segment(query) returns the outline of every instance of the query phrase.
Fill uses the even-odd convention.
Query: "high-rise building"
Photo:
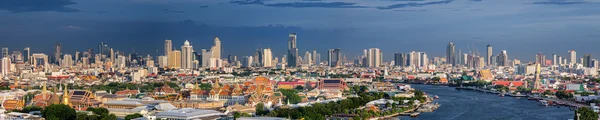
[[[62,51],[61,43],[56,43],[54,47],[54,58],[53,56],[54,60],[53,58],[55,64],[59,64],[61,60],[61,54],[62,56],[61,49]]]
[[[328,65],[331,67],[335,67],[339,65],[341,65],[341,60],[342,56],[341,49],[339,48],[335,48],[337,49],[329,49],[328,52]]]
[[[487,59],[486,57],[487,61],[486,64],[489,65],[491,65],[492,62],[490,61],[492,61],[491,58],[493,55],[491,54],[493,54],[492,50],[492,46],[488,44],[487,47]]]
[[[395,53],[394,56],[394,65],[397,66],[405,66],[406,64],[406,62],[405,55],[401,53]]]
[[[212,54],[213,52],[205,50],[206,49],[202,49],[201,52],[202,58],[201,56],[202,60],[201,63],[203,68],[204,67],[208,67],[210,66],[210,62],[212,61],[210,61],[213,56]]]
[[[561,66],[563,65],[563,58],[560,56],[558,56],[557,60],[558,58],[558,65]]]
[[[420,62],[420,67],[422,67],[426,69],[427,69],[428,63],[429,63],[429,59],[426,53],[424,52],[420,52],[420,60],[419,58]]]
[[[508,56],[506,50],[503,50],[498,54],[497,59],[498,63],[497,61],[498,66],[509,66],[508,60]]]
[[[7,47],[3,47],[2,50],[2,56],[0,56],[1,57],[3,58],[6,57],[8,58],[9,56],[9,51]]]
[[[365,67],[378,67],[380,66],[382,62],[381,51],[379,48],[370,48],[369,50],[368,48],[366,63],[367,66]]]
[[[287,63],[287,67],[297,67],[298,61],[298,54],[297,41],[297,37],[296,33],[292,33],[290,34],[289,35],[288,46]]]
[[[221,58],[221,50],[222,50],[221,46],[221,42],[218,37],[215,37],[214,42],[214,44],[211,49],[212,54],[212,58],[222,59]]]
[[[181,48],[182,49],[181,58],[181,68],[185,69],[189,69],[193,68],[193,58],[194,56],[193,51],[193,47],[188,40],[186,40]]]
[[[67,67],[71,67],[72,66],[74,62],[73,63],[72,55],[68,54],[65,54],[63,57],[62,65],[61,66],[65,68]]]
[[[552,65],[554,66],[558,65],[557,62],[557,55],[555,54],[553,54],[553,58]]]
[[[23,58],[25,59],[23,59],[25,63],[27,63],[31,64],[30,61],[31,53],[30,52],[30,48],[28,47],[26,47],[23,52],[24,57]]]
[[[262,53],[263,53],[262,58],[263,56],[262,61],[263,68],[264,67],[273,67],[274,65],[272,63],[273,58],[272,53],[270,48],[266,48],[268,49],[264,49]]]
[[[110,48],[109,53],[110,58],[110,62],[115,63],[116,58],[114,49],[112,48]]]
[[[593,59],[591,54],[585,54],[583,58],[583,66],[586,67],[593,67],[594,64],[593,63],[592,59]]]
[[[159,67],[163,68],[168,67],[168,63],[167,58],[168,60],[167,56],[158,56],[158,61]]]
[[[241,66],[243,67],[247,67],[245,68],[251,67],[251,66],[253,63],[254,58],[251,56],[244,56],[242,59]]]
[[[446,50],[446,57],[448,64],[453,64],[451,65],[456,66],[456,61],[455,46],[452,42],[450,42],[447,47]]]
[[[0,62],[1,63],[0,66],[0,70],[1,76],[5,76],[8,75],[10,69],[11,61],[8,57],[3,57]]]
[[[169,53],[168,62],[169,64],[169,68],[181,68],[181,51],[177,50],[174,50]]]
[[[311,53],[312,57],[312,63],[310,64],[317,64],[320,62],[318,61],[317,60],[317,54],[318,54],[316,50],[313,50],[312,55]]]
[[[546,59],[544,54],[540,53],[539,52],[536,56],[536,63],[538,63],[542,65],[543,66],[545,66],[545,63]]]
[[[573,65],[577,63],[576,52],[575,50],[571,50],[569,51],[570,57],[570,64]]]
[[[304,59],[303,63],[304,65],[311,66],[313,64],[313,60],[314,60],[310,52],[308,51],[307,50],[304,56],[304,57],[303,61]]]
[[[173,50],[172,47],[172,40],[165,40],[164,47],[164,56],[168,56],[171,51]]]

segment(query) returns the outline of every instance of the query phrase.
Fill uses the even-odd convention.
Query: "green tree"
[[[304,87],[302,86],[296,86],[295,89],[299,91],[305,90],[304,89]]]
[[[87,119],[88,115],[88,114],[84,112],[77,112],[76,115],[76,120],[89,120]]]
[[[258,103],[255,107],[256,114],[259,115],[264,115],[268,113],[269,111],[265,109],[265,107],[263,103]]]
[[[278,91],[282,92],[282,93],[285,97],[284,102],[285,102],[289,101],[290,103],[288,104],[296,104],[302,101],[301,100],[301,99],[297,93],[298,93],[298,91],[293,89],[290,90],[286,89],[281,89]]]
[[[575,111],[575,114],[574,119],[577,120],[597,120],[599,118],[598,114],[591,109],[590,108],[582,107]]]
[[[129,120],[142,117],[144,116],[138,113],[134,113],[136,114],[132,114],[125,116],[125,120]]]
[[[555,93],[555,95],[560,99],[568,99],[573,98],[573,94],[570,93],[562,90]]]
[[[116,115],[112,114],[105,114],[101,116],[101,120],[117,120],[117,119]]]
[[[90,111],[97,115],[98,115],[102,116],[107,114],[109,113],[108,109],[100,107],[98,108],[88,107],[86,111]]]
[[[60,104],[52,104],[44,109],[43,111],[42,109],[42,114],[45,119],[52,120],[75,120],[76,116],[76,111],[70,107],[66,105]]]

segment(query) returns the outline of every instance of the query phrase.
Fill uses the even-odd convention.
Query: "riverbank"
[[[529,100],[543,100],[556,102],[565,103],[561,105],[576,108],[586,107],[591,108],[591,106],[589,105],[578,103],[566,100],[557,99],[549,98],[545,98],[536,96],[528,95],[518,95],[506,93],[504,94],[500,93],[500,92],[483,89],[474,87],[455,87],[455,89],[460,90],[470,90],[482,92],[486,93],[497,94],[503,94],[499,96],[505,97],[503,96],[516,97],[528,97]]]
[[[371,120],[379,120],[395,118],[395,117],[403,115],[408,116],[414,116],[415,112],[417,116],[422,112],[417,112],[422,106],[433,103],[434,98],[428,97],[426,101],[418,105],[411,109],[401,112],[385,116],[374,118],[368,119]],[[431,110],[431,112],[432,112],[439,107],[439,106]],[[437,105],[439,105],[438,103]]]
[[[418,89],[431,95],[437,95],[441,98],[433,101],[442,105],[435,112],[429,113],[421,113],[418,117],[402,116],[395,117],[396,119],[409,120],[435,120],[439,119],[452,120],[471,120],[494,119],[527,120],[536,119],[561,120],[572,119],[575,113],[567,107],[550,107],[540,106],[538,101],[532,101],[522,97],[499,97],[498,95],[486,94],[481,94],[480,92],[463,90],[456,90],[455,87],[426,85],[420,84],[411,84],[412,88]]]

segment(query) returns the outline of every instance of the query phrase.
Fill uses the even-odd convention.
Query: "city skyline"
[[[400,52],[420,51],[427,52],[431,56],[443,57],[445,48],[441,47],[450,42],[456,43],[456,51],[467,53],[471,46],[477,47],[480,53],[484,53],[486,44],[494,45],[494,51],[506,50],[511,57],[527,61],[535,61],[535,55],[540,52],[546,55],[556,54],[565,57],[569,54],[563,51],[574,49],[583,55],[588,53],[594,56],[600,56],[594,49],[594,44],[599,44],[597,31],[599,27],[595,24],[600,18],[593,12],[599,9],[597,2],[584,0],[566,1],[541,0],[535,1],[444,0],[392,1],[338,1],[334,0],[314,1],[264,1],[260,0],[248,1],[189,1],[185,4],[177,1],[140,1],[126,2],[113,0],[96,1],[47,0],[53,5],[30,3],[19,1],[3,1],[12,7],[0,7],[0,15],[6,16],[0,22],[4,27],[0,28],[0,32],[3,36],[0,45],[12,51],[30,47],[32,53],[44,52],[49,55],[53,48],[52,44],[59,42],[63,44],[63,53],[72,53],[93,48],[100,42],[104,42],[124,52],[130,53],[134,50],[139,53],[157,55],[156,51],[162,50],[162,42],[166,39],[173,40],[173,45],[181,45],[186,39],[194,44],[196,52],[200,49],[210,49],[210,42],[216,35],[223,40],[222,55],[234,55],[238,56],[249,55],[246,51],[253,51],[260,46],[272,48],[274,57],[287,54],[286,35],[290,33],[298,33],[298,53],[316,50],[320,53],[326,53],[328,49],[341,48],[349,58],[361,55],[364,48],[380,48],[386,61],[392,60],[393,53]],[[128,4],[133,7],[117,7]],[[503,7],[495,7],[496,4],[503,4]],[[315,10],[321,11],[311,15]],[[30,9],[40,7],[45,9]]]

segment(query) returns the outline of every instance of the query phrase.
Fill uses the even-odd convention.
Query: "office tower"
[[[306,51],[303,59],[303,65],[311,66],[313,61],[313,58],[310,52],[308,51]]]
[[[381,52],[379,48],[372,48],[368,49],[367,55],[366,64],[367,66],[365,67],[379,67],[381,64]]]
[[[491,54],[493,54],[492,50],[492,46],[488,44],[487,47],[487,59],[486,57],[487,61],[486,64],[489,65],[491,65],[492,62],[490,61],[492,61],[491,58],[493,55]]]
[[[1,55],[2,58],[7,57],[8,59],[9,55],[9,52],[7,47],[3,47],[2,50],[2,57]]]
[[[174,50],[170,52],[169,55],[168,59],[167,59],[169,64],[169,68],[180,68],[181,66],[181,51],[177,50]]]
[[[558,59],[558,63],[557,63],[560,67],[563,63],[563,58],[561,56],[557,56],[559,57],[556,59]]]
[[[555,54],[553,54],[553,58],[552,65],[554,66],[558,65],[557,62],[557,55]]]
[[[538,53],[536,56],[536,63],[538,63],[542,65],[543,66],[545,66],[545,60],[546,62],[545,55],[541,54],[543,53]]]
[[[339,65],[341,65],[341,60],[342,56],[341,53],[341,49],[339,48],[335,48],[337,49],[329,49],[328,52],[328,63],[330,67],[335,67]]]
[[[229,64],[233,64],[235,61],[234,62],[233,57],[235,56],[229,55],[227,57],[227,63]]]
[[[318,54],[316,50],[313,50],[312,55],[311,53],[312,59],[312,63],[310,64],[317,64],[320,62],[318,61],[317,60],[317,54]]]
[[[579,62],[577,63],[583,64],[584,60],[583,58],[579,58]]]
[[[28,47],[26,47],[23,52],[24,56],[23,58],[25,59],[23,59],[25,63],[29,63],[30,65],[30,56],[31,58],[30,48]]]
[[[457,65],[466,65],[467,63],[466,54],[463,58],[463,54],[461,50],[458,50],[458,53],[454,55],[456,55],[455,61]]]
[[[419,58],[420,62],[420,67],[422,67],[427,68],[427,67],[429,63],[429,59],[426,53],[425,52],[421,52],[420,55],[420,60]]]
[[[1,62],[0,67],[1,76],[5,76],[8,75],[10,69],[11,61],[8,57],[3,57],[0,62]]]
[[[582,62],[584,67],[593,67],[593,63],[592,59],[593,59],[591,54],[585,54],[583,58],[583,62]]]
[[[451,65],[456,66],[456,60],[455,49],[455,45],[451,42],[450,42],[447,47],[446,50],[446,58],[448,62],[448,64],[453,64]]]
[[[268,49],[264,49],[262,53],[263,54],[262,57],[264,57],[260,60],[262,60],[262,62],[263,67],[273,67],[272,62],[273,58],[272,53],[270,48],[266,48]]]
[[[168,56],[169,53],[173,50],[172,47],[172,40],[165,40],[164,47],[164,56]]]
[[[55,64],[59,64],[61,60],[61,55],[62,55],[61,51],[62,47],[61,48],[61,43],[56,43],[54,47],[54,59],[53,59]]]
[[[570,59],[570,64],[573,65],[577,63],[576,58],[576,51],[575,50],[571,50],[569,51]]]
[[[109,53],[110,58],[110,62],[115,63],[116,58],[114,49],[112,48],[110,48]]]
[[[491,66],[497,66],[497,61],[498,63],[497,59],[497,56],[495,55],[493,55],[489,58],[491,58]]]
[[[118,57],[116,59],[117,63],[116,61],[116,66],[119,68],[125,68],[126,66],[126,62],[127,58],[126,57],[122,55],[118,55]]]
[[[203,68],[204,67],[209,67],[210,65],[209,66],[210,62],[210,58],[212,58],[212,52],[210,51],[208,51],[204,49],[202,49],[201,52],[202,58],[201,56],[202,60],[201,63]]]
[[[193,48],[189,41],[187,40],[186,40],[181,48],[182,51],[181,56],[181,68],[185,69],[189,69],[193,68]]]
[[[212,58],[222,59],[221,58],[221,42],[218,37],[215,37],[214,42],[214,44],[211,49],[212,54]]]
[[[466,53],[462,55],[460,54],[458,54],[460,58],[458,58],[462,60],[459,60],[464,62],[462,63],[458,62],[461,64],[466,65],[468,64],[468,58],[469,60],[468,55],[470,54],[466,54]],[[460,57],[461,56],[463,57]]]
[[[291,33],[290,35],[289,33],[288,47],[287,62],[287,66],[290,67],[296,67],[298,62],[298,53],[297,42],[297,38],[296,33]]]
[[[79,54],[82,54],[78,51],[76,51],[74,55],[74,61],[76,64],[80,62],[78,61],[82,59],[80,57],[82,56]]]
[[[159,67],[163,68],[168,67],[167,56],[160,56],[159,55],[158,60]]]
[[[506,50],[502,50],[501,53],[499,53],[497,58],[498,62],[497,61],[498,66],[509,66],[508,61],[508,56]]]
[[[401,53],[395,53],[394,56],[394,65],[397,66],[404,66],[406,62],[405,55]]]
[[[252,63],[253,65],[253,59],[255,59],[251,56],[244,56],[242,59],[241,65],[242,63],[242,67],[247,67],[245,68],[251,67]]]
[[[63,59],[61,66],[65,68],[67,67],[71,67],[72,66],[74,62],[73,63],[72,55],[68,54],[66,54],[64,55],[62,61]]]

